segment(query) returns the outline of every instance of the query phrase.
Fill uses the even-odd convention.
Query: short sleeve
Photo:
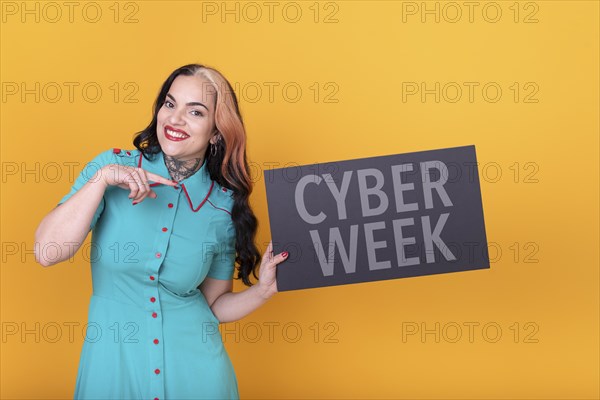
[[[87,163],[76,179],[69,193],[68,193],[59,201],[57,205],[61,204],[68,200],[72,196],[92,178],[97,171],[104,166],[110,163],[112,150],[108,150],[99,154]],[[105,203],[104,196],[95,212],[90,225],[90,231],[94,228],[104,209]]]
[[[207,276],[215,279],[228,280],[232,279],[235,267],[235,240],[236,242],[235,228],[232,220],[230,221],[225,231],[225,238],[217,245],[217,252],[212,259],[212,263]]]

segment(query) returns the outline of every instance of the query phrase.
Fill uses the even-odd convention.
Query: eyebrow
[[[208,107],[202,103],[198,102],[190,102],[185,105],[190,106],[200,106],[204,107],[207,111],[209,111]],[[170,94],[165,95],[174,101],[176,101],[174,97]]]

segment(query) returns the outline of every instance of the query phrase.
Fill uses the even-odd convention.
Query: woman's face
[[[215,115],[216,93],[208,80],[201,76],[191,76],[179,75],[172,83],[165,100],[157,115],[157,136],[163,153],[183,161],[199,158],[203,158],[209,142],[216,132],[215,121]]]

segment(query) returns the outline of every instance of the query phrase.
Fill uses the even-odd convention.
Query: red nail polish
[[[134,205],[138,204],[138,202],[133,202],[132,205]]]
[[[280,254],[285,258],[288,256],[288,252],[285,251]]]

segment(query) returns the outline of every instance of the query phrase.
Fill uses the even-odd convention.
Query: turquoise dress
[[[128,196],[130,192],[114,185],[107,188],[91,222],[92,240],[88,252],[91,262],[93,292],[90,299],[85,337],[80,357],[74,399],[239,399],[236,375],[218,329],[219,321],[212,312],[198,286],[206,277],[228,280],[233,278],[235,253],[235,230],[231,217],[232,193],[211,180],[205,164],[194,175],[182,180],[178,188],[151,182],[157,199],[148,198],[134,206]],[[62,198],[59,204],[64,202],[85,184],[99,168],[108,164],[137,166],[170,180],[161,152],[148,161],[138,150],[127,151],[114,148],[98,154],[82,171],[69,193]]]

